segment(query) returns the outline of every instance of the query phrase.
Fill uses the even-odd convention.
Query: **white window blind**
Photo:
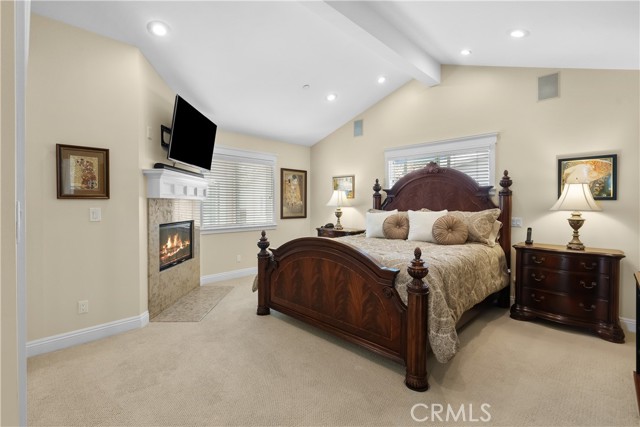
[[[475,179],[479,184],[484,186],[493,185],[495,174],[495,144],[497,140],[497,134],[487,134],[475,136],[402,147],[385,150],[385,161],[387,166],[386,183],[389,188],[403,176],[412,171],[423,168],[430,162],[436,162],[439,166],[452,168],[461,171]]]
[[[212,162],[211,171],[203,171],[208,182],[207,197],[202,204],[202,231],[240,231],[275,227],[275,173],[276,155],[227,148],[216,146]]]

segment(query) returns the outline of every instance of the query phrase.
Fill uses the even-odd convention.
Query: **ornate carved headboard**
[[[391,189],[383,190],[388,195],[382,203],[381,189],[377,179],[374,186],[373,205],[374,209],[392,210],[397,209],[401,211],[426,209],[435,210],[442,210],[479,211],[498,207],[502,210],[499,219],[503,224],[501,232],[500,243],[507,257],[507,262],[510,267],[511,241],[511,197],[512,193],[509,188],[512,182],[506,169],[500,183],[502,188],[499,192],[499,205],[494,204],[490,194],[491,186],[481,186],[473,179],[464,173],[451,168],[441,167],[432,162],[423,168],[409,173],[396,182]]]

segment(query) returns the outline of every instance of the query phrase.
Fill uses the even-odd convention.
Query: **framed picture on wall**
[[[90,147],[56,144],[57,199],[109,199],[109,150]]]
[[[281,219],[302,218],[307,218],[307,171],[281,168]]]
[[[558,197],[560,197],[566,181],[571,181],[573,177],[588,181],[594,199],[599,200],[617,200],[617,154],[610,154],[606,155],[600,155],[564,158],[558,158]]]
[[[333,190],[340,190],[345,192],[348,199],[353,199],[355,196],[355,175],[348,175],[346,176],[335,176],[332,178],[333,184]]]

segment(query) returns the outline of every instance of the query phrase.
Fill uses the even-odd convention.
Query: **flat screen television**
[[[209,119],[180,96],[176,95],[174,106],[173,116],[167,158],[172,161],[206,170],[210,170],[214,149],[217,125]]]

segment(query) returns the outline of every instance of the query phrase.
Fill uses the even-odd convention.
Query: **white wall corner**
[[[145,327],[149,322],[149,313],[146,311],[140,315],[90,327],[27,342],[26,347],[28,357],[34,356],[86,343],[136,329]]]

